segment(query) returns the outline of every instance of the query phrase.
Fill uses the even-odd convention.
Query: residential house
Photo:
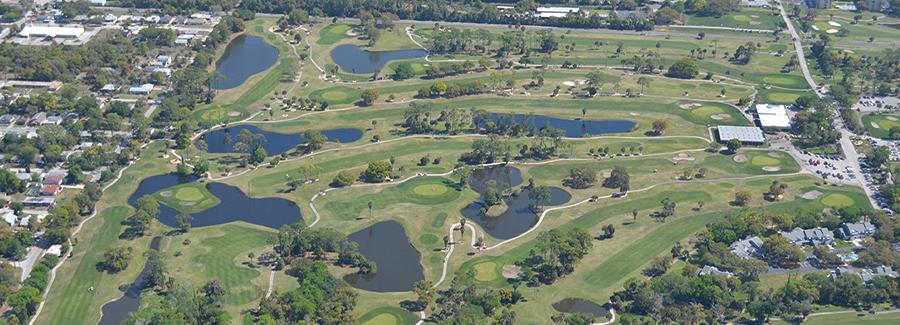
[[[0,218],[2,218],[4,222],[6,222],[10,227],[14,227],[17,223],[18,217],[12,210],[7,209],[3,208],[5,209],[0,210]]]
[[[866,222],[848,223],[844,223],[838,231],[838,233],[843,239],[848,240],[871,236],[875,234],[876,228],[871,222],[865,221]]]
[[[763,241],[757,236],[749,238],[735,242],[730,245],[731,252],[743,258],[748,258],[753,257],[762,256],[763,248]]]
[[[43,196],[54,196],[60,191],[61,187],[61,185],[57,184],[50,184],[42,186],[40,194]]]
[[[9,114],[5,114],[1,116],[0,117],[0,125],[7,126],[14,124],[18,119],[19,117],[15,115]]]
[[[63,181],[64,177],[65,176],[55,175],[49,175],[45,177],[43,181],[43,185],[61,185]]]
[[[724,271],[719,270],[717,267],[713,266],[706,265],[702,267],[698,273],[699,277],[700,276],[710,275],[719,276],[731,277],[735,275],[732,272]]]
[[[832,243],[834,239],[834,235],[832,231],[822,227],[810,229],[802,229],[798,227],[788,232],[781,232],[782,236],[795,245],[802,245],[806,244],[813,245],[823,245]]]
[[[154,88],[154,84],[146,83],[148,84],[143,84],[139,86],[131,87],[129,89],[129,93],[132,94],[146,95],[150,93],[153,89]]]
[[[46,208],[52,207],[55,203],[55,198],[51,197],[27,197],[21,202],[27,207],[48,207]]]

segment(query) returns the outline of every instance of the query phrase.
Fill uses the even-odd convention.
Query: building
[[[735,242],[730,245],[731,252],[740,257],[744,258],[748,258],[753,257],[762,256],[763,249],[763,241],[757,236],[749,238]]]
[[[130,87],[128,92],[131,94],[140,94],[144,95],[148,94],[153,90],[154,86],[153,84],[144,84],[139,86],[131,87]]]
[[[769,5],[769,0],[741,0],[739,5],[746,7],[756,7],[767,8],[771,5]]]
[[[20,36],[31,38],[42,38],[46,37],[55,38],[77,38],[86,32],[84,28],[80,26],[56,26],[34,25],[26,25],[19,33]]]
[[[59,81],[39,81],[17,80],[9,80],[2,84],[4,88],[11,88],[32,89],[45,88],[51,91],[56,91],[60,89],[63,85],[63,83]]]
[[[121,88],[118,86],[110,83],[103,86],[100,90],[102,92],[108,93],[112,93],[119,92],[117,91]]]
[[[717,126],[720,142],[726,142],[733,139],[736,139],[743,143],[752,144],[761,144],[765,142],[765,138],[761,129],[757,127],[733,126]]]
[[[700,276],[711,275],[718,276],[733,277],[734,275],[732,272],[724,271],[719,270],[717,267],[713,266],[705,265],[704,267],[699,270],[698,275]]]
[[[837,233],[845,240],[850,240],[875,235],[876,228],[871,222],[865,221],[867,222],[848,223],[844,223]]]
[[[563,18],[570,14],[578,14],[582,13],[581,9],[576,7],[537,7],[535,16],[539,18]]]
[[[54,196],[60,191],[61,187],[61,185],[57,184],[49,184],[42,187],[40,195],[45,196]]]
[[[48,116],[45,120],[40,123],[40,125],[58,125],[62,124],[63,120],[63,116]]]
[[[8,126],[13,124],[18,120],[18,116],[10,114],[5,114],[1,116],[0,117],[0,125]]]
[[[891,0],[865,0],[866,7],[869,11],[882,12],[888,12],[891,8]]]
[[[44,178],[43,183],[45,185],[61,185],[64,177],[63,176],[55,175],[51,175]]]
[[[802,2],[805,7],[809,9],[831,9],[832,7],[832,1],[830,0],[805,0]]]
[[[834,239],[834,233],[826,228],[821,227],[810,229],[803,229],[798,227],[788,232],[779,232],[783,237],[795,245],[802,245],[806,244],[813,245],[823,245],[832,243]]]
[[[107,0],[89,0],[89,2],[91,5],[100,6],[104,6],[107,4]]]
[[[838,267],[828,276],[833,280],[846,274],[858,275],[864,283],[869,283],[876,277],[886,276],[893,278],[900,276],[897,271],[895,271],[889,266],[882,265],[871,269],[862,269],[858,270],[848,267]]]
[[[788,129],[791,127],[791,123],[785,105],[765,104],[757,104],[756,109],[760,125],[764,129]]]
[[[27,207],[52,207],[55,203],[55,198],[51,197],[27,197],[21,202]]]
[[[18,217],[12,210],[6,209],[2,209],[4,210],[0,210],[0,218],[2,218],[4,222],[6,222],[10,227],[14,227],[17,223]]]
[[[186,45],[190,44],[194,37],[194,35],[192,34],[183,34],[176,37],[175,44],[178,45]]]

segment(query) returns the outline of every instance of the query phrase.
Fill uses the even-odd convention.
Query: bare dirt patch
[[[521,269],[519,266],[513,265],[504,265],[502,268],[502,276],[505,278],[509,279],[513,279],[517,278],[522,275],[521,274]]]
[[[813,200],[817,199],[824,194],[820,191],[814,190],[805,193],[801,195],[801,198],[809,200]]]
[[[680,153],[673,157],[673,160],[678,161],[694,161],[695,159],[694,157],[686,153]]]
[[[604,171],[606,172],[602,172],[604,173],[602,174],[604,178],[612,177],[610,176],[612,175],[611,171]]]
[[[767,172],[776,172],[781,170],[781,167],[777,166],[766,166],[761,169]]]
[[[737,162],[738,163],[743,163],[748,161],[748,157],[744,154],[738,154],[733,157],[733,161]]]

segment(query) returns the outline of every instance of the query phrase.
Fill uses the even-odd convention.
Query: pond
[[[207,143],[207,152],[212,153],[234,153],[234,144],[242,130],[247,130],[252,133],[258,135],[262,135],[264,139],[261,144],[269,156],[279,155],[303,143],[304,139],[301,133],[281,133],[266,131],[261,129],[256,126],[247,124],[244,124],[218,129],[203,134],[201,138]],[[320,131],[329,141],[343,143],[352,142],[361,139],[364,131],[356,128],[337,128]]]
[[[149,266],[145,265],[143,269],[138,276],[127,288],[122,297],[113,301],[108,302],[102,306],[102,315],[98,325],[117,325],[123,322],[127,317],[129,313],[137,311],[140,306],[140,297],[143,291],[147,287],[146,280]],[[150,245],[150,249],[158,251],[160,245],[161,237],[157,236],[152,239]]]
[[[264,71],[273,65],[278,58],[279,50],[273,46],[265,42],[261,37],[243,34],[236,37],[228,44],[222,56],[216,64],[216,71],[222,75],[219,80],[215,80],[212,84],[212,88],[217,89],[228,89],[236,87],[240,85],[250,77],[255,74]]]
[[[411,291],[416,281],[424,279],[423,269],[420,263],[421,255],[410,242],[402,225],[395,221],[383,221],[349,235],[348,238],[358,244],[360,253],[370,260],[374,261],[377,267],[376,272],[369,274],[348,274],[343,279],[357,289],[379,292],[402,292]]]
[[[597,135],[615,133],[624,133],[632,131],[638,124],[630,120],[592,120],[566,119],[540,115],[528,115],[516,114],[512,116],[516,124],[521,124],[526,121],[526,118],[534,118],[526,123],[528,129],[539,129],[547,126],[563,130],[565,133],[565,137],[577,138],[592,135]],[[491,113],[490,118],[495,122],[499,121],[505,114]]]
[[[560,312],[586,314],[595,317],[600,317],[604,316],[608,313],[607,309],[591,301],[579,298],[567,298],[553,304],[554,309]]]
[[[302,217],[299,207],[292,201],[280,198],[250,198],[243,192],[239,188],[221,183],[207,183],[206,188],[220,200],[219,204],[199,212],[192,214],[191,226],[199,227],[223,224],[236,221],[242,221],[275,229],[279,229],[284,225],[301,221]],[[155,193],[163,189],[197,180],[197,176],[183,177],[173,173],[149,177],[142,181],[138,188],[131,196],[128,201],[131,206],[142,196]],[[157,219],[162,223],[173,228],[177,227],[176,218],[179,214],[177,210],[168,206],[160,204]]]
[[[370,74],[380,70],[389,62],[395,60],[399,60],[421,58],[427,56],[427,51],[420,49],[385,51],[366,51],[355,45],[346,44],[338,46],[331,51],[332,60],[343,70],[347,72],[361,74]]]
[[[493,237],[499,239],[509,239],[521,234],[532,228],[537,222],[540,216],[532,208],[532,202],[529,197],[529,189],[523,189],[518,194],[502,198],[508,209],[496,216],[489,216],[485,214],[485,205],[482,200],[473,202],[461,210],[462,215],[478,224],[482,229]],[[507,166],[493,166],[474,171],[470,182],[473,190],[482,193],[492,186],[500,190],[522,184],[521,172],[516,168]],[[561,188],[555,187],[549,187],[551,198],[547,206],[554,206],[563,204],[571,200],[571,194]]]

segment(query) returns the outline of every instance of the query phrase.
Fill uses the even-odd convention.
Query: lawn
[[[881,114],[867,114],[862,116],[862,123],[868,133],[875,137],[886,139],[890,138],[890,129],[894,127],[900,127],[900,122],[897,115]]]
[[[795,91],[783,89],[775,88],[770,89],[759,89],[757,97],[761,103],[786,104],[793,104],[797,98],[806,94],[813,94],[808,91]]]
[[[850,312],[846,313],[842,313],[808,317],[803,324],[814,325],[853,325],[857,324],[870,325],[894,325],[900,323],[900,313],[896,312],[877,314],[870,314],[866,312]],[[782,321],[773,321],[772,324],[789,324]]]
[[[338,23],[340,24],[332,24],[320,30],[318,39],[316,42],[322,45],[328,45],[336,43],[346,38],[351,37],[348,33],[354,27],[348,24]]]
[[[411,325],[416,324],[419,320],[417,316],[403,309],[396,307],[380,307],[369,311],[361,316],[358,320],[358,323],[364,325]]]
[[[394,187],[390,187],[380,192],[359,196],[354,196],[344,200],[331,200],[323,205],[323,211],[327,211],[330,216],[342,219],[351,219],[359,217],[368,209],[368,202],[372,202],[374,209],[380,210],[390,205],[401,203],[409,203],[421,205],[438,205],[456,200],[461,195],[456,183],[446,178],[438,177],[418,177]]]
[[[741,8],[739,11],[729,13],[721,17],[705,17],[701,16],[687,15],[687,25],[714,26],[755,29],[774,29],[777,23],[782,21],[781,15],[774,15],[772,10],[766,9]]]
[[[175,186],[170,188],[165,189],[153,194],[156,199],[166,205],[184,213],[192,213],[202,211],[220,203],[220,200],[206,189],[205,183],[197,182],[193,182]]]

